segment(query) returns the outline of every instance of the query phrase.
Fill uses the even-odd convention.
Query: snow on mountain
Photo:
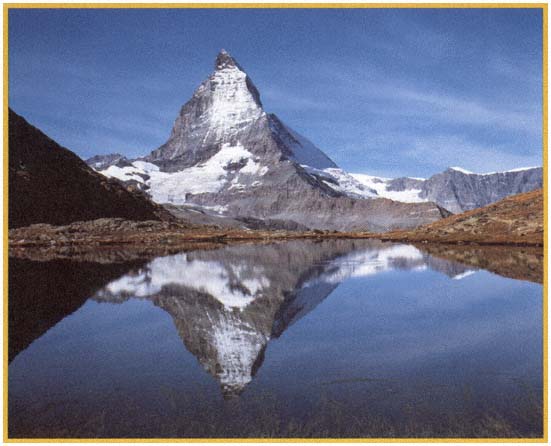
[[[464,169],[460,167],[450,167],[449,169],[459,172],[460,172],[467,175],[474,175],[474,173],[465,169]]]
[[[241,143],[237,142],[233,146],[228,143],[223,144],[221,150],[207,160],[194,166],[172,173],[157,171],[150,172],[151,179],[149,183],[152,199],[157,202],[162,203],[183,204],[187,202],[189,194],[217,193],[225,186],[229,185],[229,189],[238,187],[243,183],[239,182],[247,177],[254,178],[262,177],[268,170],[268,166],[262,166],[252,154],[244,148]],[[231,170],[232,164],[239,168],[237,173]]]
[[[543,187],[542,167],[519,168],[501,172],[492,172],[481,174],[474,173],[459,167],[452,167],[427,179],[406,177],[393,179],[377,177],[363,174],[350,174],[357,180],[367,187],[376,191],[379,196],[402,202],[423,202],[432,201],[453,213],[457,213],[487,205],[500,200],[507,196],[530,191]]]
[[[246,179],[259,178],[266,174],[270,168],[260,164],[257,158],[243,147],[242,143],[236,142],[233,146],[228,143],[222,144],[221,150],[205,161],[194,166],[175,172],[162,172],[157,165],[145,161],[139,160],[132,162],[130,166],[123,167],[111,166],[100,172],[109,177],[113,177],[123,181],[133,180],[148,186],[151,197],[157,203],[185,204],[190,194],[215,193],[221,190],[224,186],[229,185],[229,189],[239,189],[245,187],[243,181],[251,187],[255,187],[254,181],[245,181]],[[232,165],[238,170],[237,174],[233,172]]]
[[[258,91],[243,69],[226,51],[222,50],[216,58],[214,71],[195,91],[192,97],[182,108],[175,122],[170,136],[167,142],[147,156],[144,160],[159,165],[163,171],[172,172],[194,166],[209,159],[221,149],[223,144],[236,145],[236,138],[243,137],[242,144],[246,138],[245,133],[251,132],[258,122],[267,119],[261,103]]]
[[[425,202],[429,200],[420,197],[421,189],[419,188],[407,189],[399,191],[393,190],[389,190],[394,179],[373,176],[365,174],[354,174],[348,174],[366,187],[375,191],[377,196],[397,201],[409,203],[421,202]],[[424,179],[418,178],[409,178],[413,180],[424,181]]]
[[[132,165],[123,167],[119,167],[115,165],[111,165],[104,170],[100,171],[102,174],[109,178],[115,178],[119,180],[124,182],[129,181],[135,181],[142,184],[146,184],[146,171],[136,166],[132,164]]]
[[[316,177],[322,181],[329,187],[336,191],[341,192],[351,197],[358,198],[374,198],[378,196],[377,191],[373,188],[367,187],[359,181],[352,175],[347,173],[338,167],[332,168],[319,169],[303,163],[301,166],[309,174]]]
[[[531,167],[522,167],[508,170],[499,172],[495,171],[494,172],[480,173],[475,173],[467,170],[460,167],[450,167],[449,169],[457,171],[467,175],[471,175],[484,176],[499,174],[519,172],[527,171],[535,169],[539,169],[542,167],[538,166],[533,166]]]
[[[541,166],[534,166],[530,167],[524,167],[512,169],[503,172],[503,173],[518,172],[526,171],[536,169],[541,169]],[[492,173],[481,174],[484,175],[489,175],[497,173],[498,172],[490,172]]]
[[[196,96],[201,96],[205,89],[209,88],[211,103],[200,119],[208,122],[210,131],[214,132],[216,138],[221,139],[224,135],[257,119],[264,114],[258,99],[247,83],[247,75],[233,60],[226,51],[222,50],[217,59],[215,73],[197,89]]]

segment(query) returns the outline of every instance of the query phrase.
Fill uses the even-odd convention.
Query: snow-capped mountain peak
[[[111,161],[95,159],[93,167],[107,176],[116,177],[133,187],[145,191],[158,203],[212,209],[234,219],[248,219],[283,222],[293,227],[299,226],[323,229],[356,230],[382,230],[400,227],[407,228],[434,221],[447,213],[433,203],[396,204],[386,200],[373,203],[381,196],[376,188],[364,184],[341,169],[326,155],[310,141],[290,128],[274,115],[265,112],[258,91],[241,65],[227,51],[223,50],[216,57],[213,72],[197,88],[189,101],[182,106],[166,143],[137,161],[121,161],[113,166]],[[415,197],[411,201],[429,201]]]
[[[221,49],[221,50],[217,56],[215,62],[215,67],[217,70],[226,68],[230,67],[238,67],[240,68],[238,63],[237,62],[225,49]]]
[[[216,60],[216,70],[196,91],[196,95],[202,96],[208,88],[207,96],[212,100],[210,106],[205,110],[204,119],[209,121],[210,130],[214,132],[219,140],[225,137],[228,132],[254,121],[264,114],[258,91],[243,69],[239,65],[228,53],[222,50]]]
[[[146,161],[156,163],[165,171],[178,171],[205,161],[213,156],[226,143],[234,145],[237,134],[251,128],[265,115],[258,91],[245,71],[229,53],[223,50],[216,56],[214,72],[195,90],[192,97],[182,108],[174,123],[171,134],[167,142],[146,157]]]

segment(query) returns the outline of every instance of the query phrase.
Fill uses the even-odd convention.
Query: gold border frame
[[[3,236],[4,246],[3,291],[4,295],[3,304],[3,386],[3,442],[8,443],[299,443],[424,443],[428,442],[457,443],[547,443],[548,437],[548,291],[548,205],[547,201],[548,181],[548,55],[548,3],[351,3],[3,3],[3,98],[4,133],[3,138]],[[9,439],[8,434],[8,345],[8,198],[9,194],[8,187],[8,105],[9,82],[8,57],[8,15],[10,9],[85,9],[281,9],[445,9],[542,9],[542,67],[543,71],[542,102],[543,183],[544,201],[544,261],[543,302],[542,310],[543,326],[543,437],[539,438],[367,438],[345,438],[337,439],[315,438],[167,438],[49,438]]]

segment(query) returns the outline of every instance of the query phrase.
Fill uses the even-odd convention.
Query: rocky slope
[[[452,216],[409,232],[397,232],[385,234],[385,238],[413,241],[421,241],[453,243],[508,244],[533,245],[543,246],[544,220],[543,194],[542,189],[512,196],[491,205]]]
[[[543,168],[537,167],[515,169],[510,171],[479,174],[474,173],[455,167],[434,175],[427,179],[405,177],[392,179],[375,177],[361,174],[353,174],[352,176],[369,188],[376,190],[378,195],[399,201],[412,202],[432,201],[453,213],[459,213],[488,205],[509,196],[542,188],[543,184]]]
[[[164,208],[152,202],[144,195],[130,192],[116,180],[111,180],[97,173],[72,152],[58,144],[10,109],[9,114],[9,227],[13,228],[38,223],[64,224],[80,220],[88,220],[104,217],[119,217],[134,220],[154,220],[173,218]]]
[[[94,157],[88,163],[107,176],[117,178],[147,191],[155,202],[174,205],[196,205],[234,219],[251,218],[261,220],[285,221],[311,228],[338,230],[372,230],[383,231],[395,228],[410,228],[442,218],[447,212],[430,202],[407,204],[378,198],[375,191],[365,186],[341,169],[312,143],[288,127],[277,117],[264,111],[258,91],[241,66],[224,50],[217,57],[213,74],[198,87],[191,98],[181,109],[167,142],[147,156],[127,164],[115,155],[110,159]]]

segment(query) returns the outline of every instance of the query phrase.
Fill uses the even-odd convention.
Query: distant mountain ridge
[[[398,228],[411,228],[443,218],[448,213],[433,203],[401,203],[379,198],[376,192],[342,170],[328,157],[312,143],[291,129],[275,116],[264,111],[258,90],[240,65],[223,49],[216,59],[214,72],[197,88],[192,97],[181,109],[167,141],[148,155],[126,164],[113,155],[111,162],[106,158],[96,157],[88,161],[90,165],[108,177],[115,177],[147,192],[155,202],[177,206],[200,206],[231,218],[251,218],[261,220],[291,221],[304,227],[333,230],[360,230],[383,231]]]
[[[459,213],[488,205],[509,196],[542,188],[543,184],[543,167],[536,167],[520,168],[502,172],[494,172],[481,174],[473,173],[458,167],[451,167],[442,172],[425,179],[404,177],[392,179],[375,177],[362,174],[350,174],[367,187],[375,189],[380,196],[400,201],[415,202],[432,201],[453,213]]]

